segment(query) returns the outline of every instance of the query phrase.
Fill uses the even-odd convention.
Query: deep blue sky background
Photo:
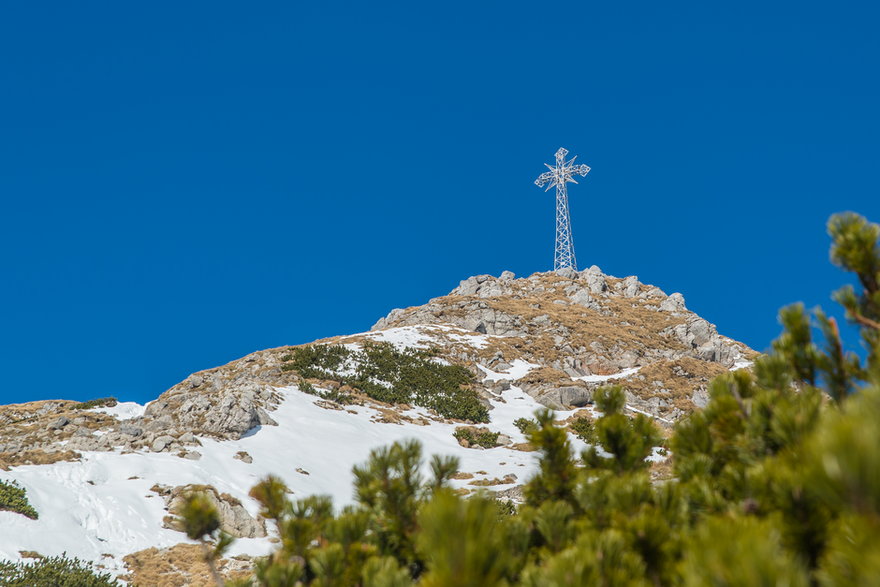
[[[392,308],[419,304],[447,292],[470,274],[545,271],[552,266],[553,199],[531,183],[562,145],[594,169],[586,180],[569,190],[579,263],[684,293],[689,307],[718,325],[720,331],[763,351],[778,333],[778,307],[794,301],[825,305],[846,276],[829,264],[824,224],[831,212],[852,209],[880,222],[880,72],[879,8],[870,2],[747,2],[445,2],[439,3],[5,2],[0,10],[0,251],[2,327],[0,402],[108,396],[147,401],[194,371],[221,364],[255,350],[367,329]]]

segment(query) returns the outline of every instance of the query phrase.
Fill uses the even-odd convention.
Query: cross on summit
[[[551,187],[556,187],[556,238],[554,260],[554,271],[565,268],[577,269],[572,235],[566,184],[569,182],[577,184],[574,175],[586,176],[591,168],[585,164],[573,164],[577,156],[572,157],[569,161],[564,161],[569,151],[561,147],[555,154],[556,166],[545,164],[549,171],[542,173],[534,183],[539,187],[547,186],[545,191],[549,191]]]

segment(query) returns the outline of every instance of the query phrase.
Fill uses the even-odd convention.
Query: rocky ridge
[[[746,364],[758,354],[741,343],[719,334],[714,325],[687,309],[681,293],[667,294],[655,286],[641,283],[636,276],[616,279],[594,266],[581,272],[566,269],[553,273],[537,273],[519,280],[509,271],[498,277],[479,275],[464,280],[448,295],[431,300],[423,306],[393,310],[372,327],[374,332],[402,326],[445,325],[488,335],[486,346],[476,350],[458,349],[453,359],[493,371],[506,371],[517,359],[538,367],[514,383],[548,407],[560,409],[587,405],[597,387],[611,382],[624,385],[631,406],[659,418],[663,422],[671,422],[706,402],[706,384],[714,376],[726,370]]]
[[[412,326],[428,337],[442,360],[468,367],[482,383],[480,391],[487,400],[514,384],[546,406],[560,410],[590,404],[594,390],[607,383],[623,384],[631,409],[650,414],[667,425],[706,401],[706,385],[713,376],[749,361],[756,353],[742,344],[719,334],[715,326],[687,309],[681,293],[666,294],[657,287],[641,283],[637,277],[615,278],[594,267],[578,272],[570,269],[517,279],[510,271],[497,276],[481,275],[465,279],[450,294],[433,299],[421,306],[393,310],[367,333],[320,340],[312,344],[359,344],[366,340],[382,340],[382,334]],[[281,368],[289,347],[259,351],[222,366],[192,374],[148,404],[143,413],[126,418],[96,410],[75,410],[76,402],[50,401],[0,407],[0,467],[78,459],[81,452],[110,450],[168,452],[190,459],[200,459],[198,436],[234,441],[259,426],[274,425],[271,413],[280,399],[274,389],[300,383],[298,374]],[[529,366],[524,376],[505,374],[518,362]],[[463,334],[481,334],[479,346]]]
[[[687,309],[682,294],[668,294],[633,277],[615,278],[593,267],[581,272],[538,273],[518,280],[511,272],[467,278],[454,291],[416,307],[393,310],[366,333],[327,338],[307,345],[262,350],[218,367],[194,373],[145,406],[101,400],[84,403],[58,400],[0,407],[0,477],[21,480],[42,516],[36,521],[0,511],[15,530],[0,538],[0,558],[14,557],[16,552],[75,553],[127,575],[136,584],[176,585],[197,584],[191,548],[184,541],[174,517],[186,493],[203,490],[220,511],[223,530],[239,538],[240,553],[224,563],[232,574],[245,568],[276,539],[247,492],[260,476],[280,474],[295,495],[332,494],[338,504],[350,498],[350,471],[372,448],[417,437],[431,454],[455,455],[462,467],[451,483],[463,495],[483,488],[515,500],[534,467],[532,447],[516,422],[531,417],[542,404],[555,409],[562,426],[595,416],[593,394],[601,385],[620,384],[626,391],[628,410],[650,415],[666,427],[706,401],[708,380],[722,372],[747,365],[756,352],[718,333],[716,327]],[[387,405],[368,396],[351,377],[376,343],[426,351],[420,361],[461,366],[471,376],[463,388],[489,418],[479,424],[448,418],[422,405]],[[293,356],[338,354],[349,351],[347,362],[304,376]],[[382,384],[384,374],[402,367],[396,363],[383,372],[371,371],[372,383]],[[585,449],[583,441],[571,435],[576,450]]]

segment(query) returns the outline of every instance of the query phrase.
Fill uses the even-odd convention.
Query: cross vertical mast
[[[577,265],[574,249],[566,183],[579,183],[572,177],[576,175],[585,176],[590,170],[589,166],[581,164],[575,165],[576,156],[569,161],[565,161],[568,152],[565,148],[561,148],[555,154],[556,166],[544,165],[550,170],[540,175],[534,183],[539,187],[547,186],[545,191],[549,191],[550,187],[556,187],[556,237],[554,259],[554,271],[569,267],[577,270]]]

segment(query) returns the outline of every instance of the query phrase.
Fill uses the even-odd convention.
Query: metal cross
[[[556,187],[556,238],[554,258],[554,270],[570,267],[577,270],[572,234],[566,184],[569,182],[577,184],[574,175],[586,176],[590,170],[589,166],[582,164],[574,165],[577,155],[568,161],[564,161],[569,151],[561,147],[555,154],[556,166],[545,164],[549,170],[540,175],[534,183],[539,187],[547,186],[545,191],[549,191],[551,187]]]

